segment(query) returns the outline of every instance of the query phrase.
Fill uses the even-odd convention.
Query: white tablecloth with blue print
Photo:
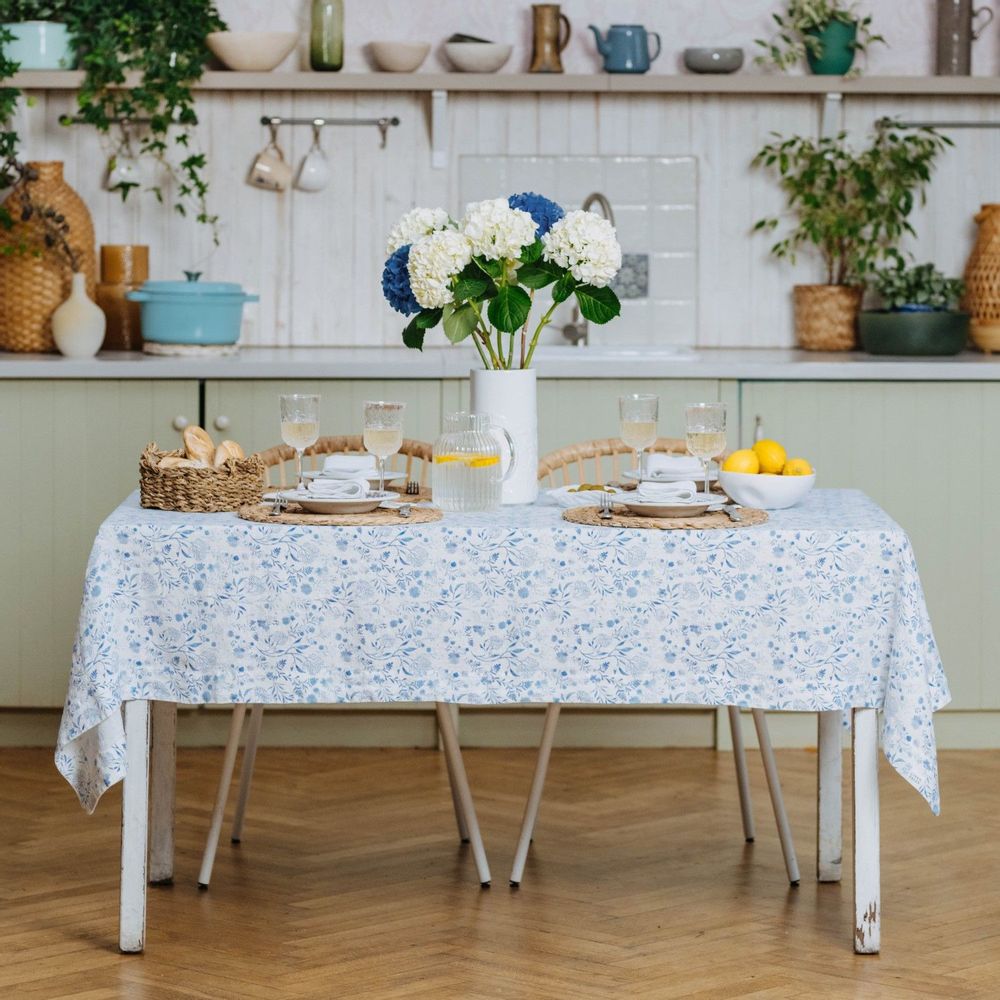
[[[193,514],[143,510],[132,495],[101,526],[91,554],[55,762],[88,810],[124,773],[123,701],[136,698],[191,704],[236,703],[452,702],[462,704],[540,703],[733,705],[802,711],[873,707],[883,709],[882,745],[889,761],[938,810],[938,785],[932,713],[950,700],[909,540],[903,530],[860,491],[816,490],[798,508],[774,512],[766,525],[735,530],[620,530],[570,525],[553,506],[514,507],[490,514],[448,514],[438,523],[356,528],[286,526],[243,521],[233,514]]]

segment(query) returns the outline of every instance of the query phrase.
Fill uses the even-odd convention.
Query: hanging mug
[[[248,176],[248,182],[253,186],[276,191],[285,191],[292,181],[293,172],[292,168],[285,159],[283,152],[277,143],[277,125],[272,122],[268,125],[270,132],[270,138],[266,147],[255,157]]]
[[[331,171],[325,154],[322,149],[320,140],[322,124],[322,119],[313,122],[313,142],[309,150],[301,162],[295,184],[297,189],[309,192],[317,192],[322,190],[328,185],[331,178]]]

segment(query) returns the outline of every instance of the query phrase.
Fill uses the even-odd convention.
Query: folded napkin
[[[632,495],[635,500],[644,503],[655,503],[681,505],[702,502],[696,499],[697,489],[694,481],[682,481],[666,483],[642,481]]]
[[[323,499],[360,499],[366,497],[369,491],[369,485],[367,479],[359,478],[357,479],[314,479],[309,482],[307,493]]]
[[[569,492],[577,488],[574,484],[562,487],[549,490],[542,494],[541,502],[548,504],[554,504],[562,508],[570,508],[594,505],[599,506],[601,502],[602,490],[589,490],[578,492]],[[622,491],[618,490],[612,493],[608,491],[613,500],[622,497]]]
[[[677,454],[655,453],[650,453],[645,456],[645,468],[648,476],[676,479],[695,479],[701,472],[701,464],[695,456]]]
[[[376,475],[377,468],[375,456],[368,454],[345,454],[341,453],[327,456],[324,461],[322,473],[323,477],[339,479],[351,479],[362,478]]]

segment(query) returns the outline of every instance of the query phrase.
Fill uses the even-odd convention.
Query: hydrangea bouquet
[[[531,192],[468,204],[464,217],[457,223],[442,209],[415,208],[402,217],[389,234],[382,284],[384,296],[394,310],[412,318],[402,333],[407,347],[422,349],[427,331],[441,325],[448,340],[456,344],[471,337],[486,369],[505,370],[529,367],[540,335],[559,304],[575,296],[581,314],[591,323],[604,324],[620,314],[620,302],[609,285],[621,266],[621,250],[613,227],[605,218],[585,211],[566,212],[552,201]],[[535,291],[552,285],[552,303],[529,335],[531,310]]]

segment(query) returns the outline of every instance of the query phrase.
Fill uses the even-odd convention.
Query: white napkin
[[[320,479],[311,480],[306,491],[311,495],[324,499],[360,499],[366,497],[369,491],[369,485],[366,479]]]
[[[682,505],[700,502],[696,500],[697,487],[693,481],[682,481],[667,483],[659,483],[647,481],[642,481],[632,495],[638,502]]]
[[[668,479],[695,479],[701,472],[701,463],[693,456],[687,455],[660,453],[648,453],[645,458],[646,475]]]
[[[549,490],[542,494],[542,503],[554,504],[562,508],[570,508],[594,505],[599,506],[601,502],[602,490],[590,490],[578,492],[570,492],[571,489],[576,489],[575,485],[570,485]],[[617,490],[610,494],[612,500],[621,498],[623,491]]]
[[[376,475],[377,469],[375,456],[368,454],[347,454],[342,453],[329,455],[325,458],[322,473],[323,477],[328,478],[345,480],[362,478]]]

